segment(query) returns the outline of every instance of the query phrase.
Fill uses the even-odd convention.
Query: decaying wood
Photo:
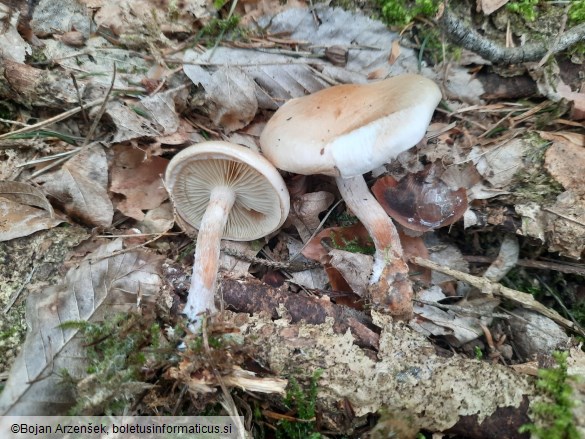
[[[321,324],[326,322],[327,318],[334,319],[333,327],[336,333],[343,334],[349,329],[355,338],[356,344],[363,347],[378,348],[379,337],[371,320],[362,313],[350,308],[335,304],[326,299],[321,299],[300,294],[294,294],[281,288],[274,288],[254,278],[239,280],[226,278],[221,281],[221,295],[227,309],[245,313],[254,314],[265,312],[273,318],[278,318],[280,313],[285,309],[292,323],[303,321],[312,324]]]
[[[415,430],[465,432],[465,437],[474,438],[496,437],[501,438],[522,438],[516,427],[532,421],[528,415],[530,405],[536,401],[534,378],[520,374],[504,366],[456,356],[447,358],[439,356],[430,342],[401,323],[393,322],[391,317],[373,313],[373,322],[381,328],[379,351],[375,357],[355,344],[355,339],[349,331],[341,334],[335,330],[333,320],[319,325],[291,322],[286,318],[274,320],[268,316],[237,316],[237,320],[253,350],[256,359],[281,376],[293,373],[301,378],[309,378],[318,370],[323,371],[319,382],[318,404],[324,429],[347,434],[347,426],[358,427],[366,422],[366,415],[382,409],[394,418],[406,419]],[[352,410],[339,410],[346,403]],[[494,434],[487,437],[486,428]]]

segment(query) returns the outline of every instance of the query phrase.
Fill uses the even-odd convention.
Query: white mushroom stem
[[[184,313],[191,322],[200,322],[202,313],[207,312],[213,314],[216,310],[214,300],[219,261],[221,240],[228,217],[236,198],[234,191],[227,187],[222,186],[214,188],[211,192],[208,206],[202,218],[197,238],[192,277]],[[196,328],[200,323],[195,323]]]
[[[380,205],[370,191],[362,175],[349,178],[336,177],[336,181],[341,195],[347,206],[365,227],[374,242],[375,248],[374,263],[370,280],[370,297],[374,304],[389,309],[392,314],[408,317],[412,310],[412,288],[408,276],[408,266],[403,258],[403,252],[398,233],[391,219]]]

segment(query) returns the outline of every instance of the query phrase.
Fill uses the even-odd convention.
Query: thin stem
[[[235,193],[228,187],[217,187],[211,192],[208,206],[203,216],[198,234],[194,261],[192,278],[184,313],[190,321],[195,322],[194,326],[198,329],[202,313],[207,312],[211,314],[216,311],[214,300],[220,252],[220,244],[229,213],[235,201]]]
[[[376,249],[368,294],[373,306],[379,307],[397,317],[407,319],[412,317],[412,286],[408,276],[409,268],[403,258],[403,251],[397,231],[391,219],[377,201],[368,188],[362,175],[350,178],[337,177],[336,180],[340,193],[347,205],[365,227],[372,239]]]
[[[376,283],[379,279],[384,265],[389,261],[396,259],[402,259],[403,253],[398,234],[396,229],[391,219],[383,209],[370,191],[362,175],[350,178],[344,178],[338,177],[336,180],[340,193],[347,205],[364,226],[370,235],[376,248],[373,273],[369,283]]]

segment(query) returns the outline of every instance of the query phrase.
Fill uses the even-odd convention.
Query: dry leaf
[[[430,304],[445,298],[439,287],[435,286],[422,291],[418,295],[419,300],[426,302],[423,304],[415,303],[414,309],[415,317],[409,324],[411,328],[425,335],[444,336],[453,346],[460,346],[483,335],[483,331],[480,325],[484,323],[479,317],[450,310],[444,310]],[[471,311],[480,311],[485,315],[489,315],[500,303],[499,299],[489,298],[481,298],[468,301],[462,300],[456,305],[462,308],[467,308]],[[489,321],[490,317],[485,319]]]
[[[517,239],[515,235],[506,234],[502,243],[498,256],[492,263],[484,273],[483,276],[493,282],[497,282],[504,278],[511,269],[515,267],[518,261],[520,247]]]
[[[154,95],[143,98],[140,102],[140,106],[146,111],[150,118],[158,124],[163,135],[170,135],[176,132],[179,127],[180,123],[179,117],[175,109],[174,97],[178,92],[174,90],[166,92],[158,93]]]
[[[69,215],[87,224],[106,227],[111,224],[113,216],[113,207],[107,192],[108,171],[105,153],[101,146],[95,145],[82,151],[73,157],[57,171],[38,177],[35,181],[42,185],[43,192],[56,201]]]
[[[22,204],[37,207],[46,211],[51,216],[53,216],[53,210],[51,205],[42,192],[35,187],[27,183],[11,181],[0,181],[0,197]]]
[[[162,183],[162,177],[168,163],[167,159],[155,156],[148,158],[144,151],[138,148],[125,145],[116,145],[114,149],[114,160],[111,170],[111,191],[125,196],[124,200],[117,204],[116,208],[126,215],[140,221],[144,219],[145,215],[143,211],[156,208],[167,199],[168,195]]]
[[[547,150],[545,156],[545,168],[553,178],[563,185],[564,188],[572,191],[579,195],[585,195],[585,162],[585,136],[573,133],[554,133],[539,132],[542,138],[553,141],[552,145]]]
[[[491,14],[503,6],[508,3],[509,0],[479,0],[479,5],[481,9],[485,15],[489,15]]]
[[[585,198],[578,196],[571,191],[566,191],[559,195],[556,201],[547,211],[548,222],[546,231],[549,242],[549,251],[554,252],[558,252],[562,255],[578,260],[585,255]]]
[[[292,199],[292,208],[288,218],[293,224],[297,230],[303,242],[307,242],[317,229],[321,221],[318,215],[328,208],[334,200],[333,194],[325,191],[320,191],[313,193],[307,193],[297,196]]]
[[[64,414],[74,401],[68,387],[63,385],[62,370],[66,370],[75,380],[85,376],[85,348],[81,342],[78,329],[63,329],[58,325],[70,321],[100,321],[106,316],[139,308],[139,304],[153,299],[158,293],[162,283],[159,274],[160,257],[142,250],[125,253],[110,257],[112,253],[122,249],[122,240],[116,240],[100,247],[77,266],[69,270],[62,284],[49,287],[38,294],[28,296],[26,313],[29,331],[21,352],[14,364],[4,390],[0,395],[0,415],[51,415]]]
[[[9,6],[2,3],[0,3],[0,16],[2,19],[0,26],[6,26],[6,29],[0,33],[0,53],[5,57],[17,62],[22,63],[25,61],[26,56],[31,54],[32,50],[29,44],[22,38],[17,29],[20,13],[21,12],[15,11],[10,16],[8,10]],[[8,19],[10,23],[5,23]],[[6,7],[7,11],[2,10]]]
[[[400,46],[400,41],[401,40],[397,39],[392,42],[390,55],[388,59],[388,63],[391,65],[395,63],[399,56],[401,51]]]
[[[559,84],[557,85],[557,89],[560,95],[564,98],[572,102],[571,114],[571,119],[576,120],[585,120],[585,93],[583,89],[581,92],[575,92],[571,90],[570,86],[566,85],[562,80],[559,80]]]
[[[161,135],[154,125],[154,123],[139,115],[133,110],[122,103],[116,101],[108,103],[106,113],[111,119],[116,127],[116,131],[110,143],[118,143],[142,137],[153,137]]]
[[[149,233],[156,234],[163,233],[171,229],[174,224],[174,213],[170,202],[164,202],[159,206],[147,212],[143,220],[135,225],[143,233]]]
[[[423,232],[453,224],[461,218],[467,209],[466,189],[462,188],[455,190],[450,189],[438,176],[438,166],[430,165],[420,172],[408,174],[398,182],[389,176],[378,179],[372,188],[374,195],[387,214],[407,229]]]
[[[330,264],[334,268],[341,274],[353,292],[361,297],[366,297],[368,289],[370,273],[372,272],[373,264],[373,257],[369,255],[349,252],[337,249],[333,249],[328,253],[331,257]]]
[[[329,85],[306,64],[293,62],[291,58],[283,55],[259,52],[250,50],[222,47],[218,47],[201,54],[194,51],[187,51],[184,56],[184,62],[194,64],[185,64],[183,68],[186,75],[196,84],[201,83],[207,93],[213,87],[221,88],[222,84],[212,80],[212,75],[207,70],[213,71],[213,67],[203,68],[196,63],[210,63],[214,65],[232,65],[232,70],[236,68],[248,77],[247,83],[254,86],[254,93],[259,108],[268,109],[276,109],[287,100],[320,90]],[[229,105],[229,101],[224,104]]]
[[[524,139],[513,139],[500,145],[483,148],[475,145],[469,155],[469,159],[475,163],[477,171],[487,180],[491,183],[494,188],[500,189],[508,186],[517,172],[523,167],[523,158],[530,145]]]
[[[307,288],[318,289],[325,289],[328,282],[328,278],[323,268],[313,268],[313,269],[296,272],[291,273],[293,282],[294,282]],[[297,255],[301,250],[303,246],[303,243],[287,235],[286,238],[286,243],[289,255]],[[294,259],[294,263],[305,263],[310,261],[301,254]]]
[[[51,228],[65,221],[54,217],[44,210],[18,203],[2,197],[0,193],[0,241],[8,241],[17,238],[30,235],[35,232]]]

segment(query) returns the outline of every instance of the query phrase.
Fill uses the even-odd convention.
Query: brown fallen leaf
[[[114,147],[114,159],[111,169],[111,180],[110,191],[124,195],[125,199],[117,204],[116,208],[125,215],[140,221],[144,219],[145,215],[143,211],[157,208],[167,199],[168,195],[162,183],[162,177],[169,160],[159,157],[147,157],[144,151],[136,147],[131,147],[121,144]]]
[[[4,198],[0,195],[0,242],[7,241],[17,238],[30,235],[35,232],[51,228],[56,226],[64,221],[53,216],[47,211],[23,204]]]
[[[540,136],[544,139],[553,141],[552,145],[548,148],[545,154],[545,168],[554,179],[563,185],[564,188],[572,191],[579,195],[585,195],[585,174],[583,171],[585,168],[585,135],[573,133],[557,133],[539,132]]]
[[[74,321],[101,321],[105,316],[138,308],[140,304],[152,301],[162,284],[159,274],[161,257],[142,250],[137,250],[108,257],[113,253],[122,249],[122,240],[115,240],[99,247],[95,252],[89,255],[79,264],[68,271],[62,284],[49,287],[37,294],[28,296],[26,314],[30,328],[20,354],[16,359],[4,389],[0,396],[0,415],[51,415],[64,414],[74,401],[73,395],[67,386],[63,386],[62,368],[76,379],[80,379],[86,375],[85,367],[86,349],[82,344],[79,328],[61,328],[62,323]]]
[[[40,184],[44,193],[51,198],[72,217],[90,225],[107,227],[111,224],[113,216],[113,206],[107,192],[108,172],[106,156],[102,146],[94,145],[82,151],[65,163],[60,170],[36,178],[35,182]]]
[[[508,3],[509,0],[479,0],[478,3],[478,11],[481,7],[481,11],[486,15],[490,15],[491,14],[503,6]]]

